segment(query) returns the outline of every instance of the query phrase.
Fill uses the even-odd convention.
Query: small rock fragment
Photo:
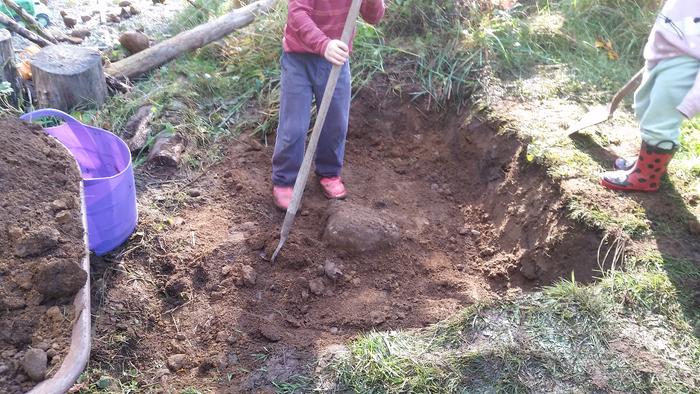
[[[464,227],[459,230],[459,235],[460,235],[464,236],[470,233],[470,230],[468,228]]]
[[[48,358],[46,352],[40,349],[33,349],[28,350],[21,360],[21,365],[26,374],[34,381],[38,382],[43,380],[46,374]]]
[[[176,354],[168,357],[167,361],[167,365],[170,370],[173,371],[177,371],[184,368],[186,363],[187,357],[185,354]]]
[[[62,199],[56,199],[58,200],[54,200],[51,204],[51,208],[55,211],[59,211],[68,209],[68,205],[66,201]]]
[[[132,15],[136,15],[140,14],[140,10],[139,10],[135,7],[134,6],[130,6],[129,9],[129,13]]]
[[[59,322],[63,319],[63,316],[59,307],[57,306],[52,306],[54,307],[49,308],[46,313],[47,317],[54,323]]]
[[[331,327],[330,332],[335,335],[336,334],[338,334],[339,330],[337,327]]]
[[[340,276],[342,276],[342,272],[338,269],[337,265],[333,260],[329,259],[325,261],[324,268],[324,272],[327,277],[334,280],[338,278]]]
[[[123,0],[118,3],[118,6],[124,8],[131,6],[132,4],[131,2],[127,0]]]
[[[221,273],[223,277],[229,276],[231,272],[233,268],[233,267],[229,265],[226,265],[222,267]]]
[[[67,15],[66,15],[62,17],[64,24],[68,29],[72,29],[77,23],[77,20],[74,18]]]
[[[87,29],[75,29],[70,32],[70,36],[77,37],[83,39],[90,36],[91,35],[91,31]]]
[[[127,9],[126,8],[122,8],[119,15],[121,19],[125,20],[131,17],[131,15]]]
[[[56,222],[60,225],[64,225],[71,221],[71,215],[69,211],[60,211],[60,212],[56,214],[55,218]]]
[[[315,279],[310,281],[309,284],[309,288],[312,293],[316,295],[321,295],[324,293],[325,287],[324,283],[322,278],[317,278]]]
[[[85,23],[91,20],[93,18],[89,15],[85,15],[81,16],[82,23],[83,22]]]
[[[201,194],[201,190],[197,189],[191,189],[188,191],[188,195],[191,197],[200,197],[202,193]]]
[[[693,218],[694,219],[689,220],[688,225],[688,229],[691,235],[700,235],[700,222]]]
[[[244,285],[248,287],[252,287],[256,285],[257,274],[255,270],[251,266],[247,265],[243,265],[241,269],[241,272]]]

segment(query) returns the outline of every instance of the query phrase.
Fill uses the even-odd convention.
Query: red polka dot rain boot
[[[649,145],[643,141],[642,146],[636,161],[631,161],[623,159],[616,160],[615,166],[618,170],[603,173],[601,177],[601,184],[608,189],[624,191],[634,191],[653,192],[659,190],[661,177],[665,174],[668,165],[677,149],[676,145],[671,149],[665,149],[658,147],[661,143],[655,146]]]

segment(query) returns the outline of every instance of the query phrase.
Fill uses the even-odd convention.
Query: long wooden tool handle
[[[334,65],[331,70],[317,115],[317,117],[306,151],[303,161],[294,186],[292,199],[288,208],[282,230],[284,231],[284,227],[294,219],[300,204],[318,143],[322,129],[324,125],[328,110],[332,100],[340,73],[343,66]],[[355,28],[355,22],[358,17],[362,0],[353,0],[344,27],[341,40],[349,45],[351,39]]]
[[[609,104],[609,113],[608,117],[612,117],[613,113],[615,112],[623,98],[633,91],[637,89],[641,83],[643,76],[645,68],[643,67],[617,92]]]

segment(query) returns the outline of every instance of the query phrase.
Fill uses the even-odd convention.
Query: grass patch
[[[688,373],[699,368],[698,358],[687,351],[688,346],[697,348],[697,338],[687,331],[680,336],[672,330],[659,331],[658,323],[665,319],[665,315],[655,315],[650,307],[643,310],[650,317],[643,320],[619,299],[620,292],[607,285],[580,285],[573,281],[562,281],[537,294],[484,307],[463,317],[416,332],[369,333],[352,342],[349,347],[349,354],[331,367],[342,389],[371,393],[390,393],[413,392],[419,393],[564,392],[576,391],[663,392],[689,392],[698,387],[696,379]],[[656,340],[678,357],[679,363],[669,363],[670,359],[647,350],[646,338],[634,338],[634,332],[654,333]],[[605,281],[615,281],[611,276]]]

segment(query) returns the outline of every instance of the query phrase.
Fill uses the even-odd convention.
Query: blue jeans
[[[316,106],[320,106],[327,81],[332,65],[322,57],[313,54],[283,53],[281,61],[281,89],[279,122],[272,162],[272,183],[277,186],[293,186],[304,157],[306,137],[310,124],[312,101],[315,97]],[[343,67],[330,105],[325,124],[321,133],[315,157],[316,174],[321,177],[332,177],[339,176],[342,169],[348,125],[351,94],[351,79],[349,65],[347,62]]]

